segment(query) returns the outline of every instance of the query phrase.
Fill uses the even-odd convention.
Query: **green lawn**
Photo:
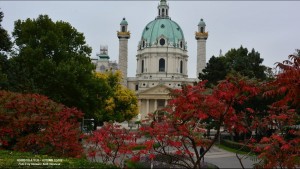
[[[96,163],[90,162],[86,159],[82,158],[79,159],[75,158],[62,158],[44,155],[33,155],[32,153],[24,152],[9,151],[5,150],[0,150],[0,168],[104,168],[102,169],[110,168],[118,168],[116,167],[111,165],[107,165],[100,163]]]
[[[238,151],[238,154],[247,154],[253,156],[251,155],[256,155],[252,153],[248,154],[250,152],[240,151],[236,150],[238,149],[231,148],[222,144],[216,144],[217,147],[225,150],[230,152],[235,153]]]

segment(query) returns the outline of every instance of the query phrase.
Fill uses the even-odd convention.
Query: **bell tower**
[[[197,76],[198,78],[200,72],[201,74],[206,65],[206,41],[208,37],[208,32],[205,32],[205,29],[206,25],[202,18],[201,19],[198,25],[198,30],[195,34],[195,38],[197,41]]]
[[[124,17],[120,24],[120,31],[117,32],[117,35],[119,39],[119,58],[118,62],[119,66],[119,70],[121,71],[123,75],[123,79],[121,83],[122,85],[127,86],[127,78],[128,60],[128,40],[130,37],[130,33],[127,28],[128,24],[128,23]]]

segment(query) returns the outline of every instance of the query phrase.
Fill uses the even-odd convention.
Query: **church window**
[[[161,58],[159,61],[159,72],[165,72],[165,59]]]
[[[180,73],[183,73],[183,61],[180,61]]]
[[[135,86],[135,90],[137,91],[139,87],[137,83]]]
[[[159,10],[159,16],[160,14],[160,8]]]
[[[125,26],[122,26],[122,32],[123,32],[127,31],[125,30]]]
[[[144,73],[144,60],[142,60],[141,71],[141,73]]]
[[[180,48],[182,48],[183,44],[181,40],[180,44]]]
[[[104,67],[106,66],[102,65],[100,67],[100,71],[103,72],[104,72],[106,68]]]
[[[143,49],[145,46],[145,41],[143,41],[143,45],[142,43]]]
[[[162,23],[161,28],[165,28],[165,25],[163,24]]]
[[[162,16],[164,16],[164,12],[165,12],[163,7],[162,12]]]
[[[161,38],[163,39],[160,39],[160,44],[162,47],[165,43],[165,39]]]
[[[168,9],[166,9],[166,15],[168,15]]]
[[[202,26],[201,28],[201,33],[205,32],[204,31],[204,28]]]

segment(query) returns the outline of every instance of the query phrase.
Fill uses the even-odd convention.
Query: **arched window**
[[[103,72],[104,72],[106,68],[104,67],[106,66],[102,65],[100,67],[100,71]]]
[[[204,31],[204,28],[202,26],[201,28],[201,33],[205,32]]]
[[[162,40],[161,38],[159,42],[161,46],[165,45],[165,39],[162,38]]]
[[[165,72],[165,59],[161,58],[159,61],[159,72]]]
[[[168,9],[166,9],[166,15],[168,15]]]
[[[125,26],[122,26],[122,32],[123,32],[127,31],[125,30]]]
[[[145,41],[143,41],[143,45],[142,43],[143,49],[145,46]]]
[[[180,42],[180,48],[184,47],[183,46],[183,44],[181,40]]]
[[[144,73],[144,60],[142,60],[141,67],[141,73]]]
[[[163,7],[162,12],[162,16],[164,16],[164,12],[165,12]]]
[[[160,14],[160,8],[159,10],[159,16]]]
[[[139,87],[138,84],[136,84],[135,89],[137,91]]]
[[[183,61],[180,61],[180,73],[183,73]]]

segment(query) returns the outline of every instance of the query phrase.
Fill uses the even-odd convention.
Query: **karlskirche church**
[[[170,98],[168,89],[172,89],[181,88],[181,85],[186,84],[192,84],[199,80],[195,78],[188,78],[187,69],[188,56],[187,43],[185,40],[183,31],[179,25],[169,17],[169,6],[165,0],[161,0],[157,8],[157,17],[145,26],[139,42],[137,51],[136,58],[130,57],[130,59],[137,59],[137,64],[136,77],[127,77],[128,59],[128,41],[130,38],[130,33],[128,29],[128,23],[124,17],[120,24],[120,30],[116,33],[119,40],[119,58],[118,63],[110,61],[108,56],[106,47],[100,47],[100,54],[97,54],[98,58],[92,60],[96,65],[96,72],[102,72],[108,69],[119,69],[123,74],[124,78],[122,84],[135,91],[138,98],[139,110],[139,119],[143,119],[149,112],[153,112],[162,108],[165,106]],[[197,75],[206,67],[206,41],[208,37],[208,33],[205,30],[206,23],[201,18],[195,35],[197,42],[197,68]]]

